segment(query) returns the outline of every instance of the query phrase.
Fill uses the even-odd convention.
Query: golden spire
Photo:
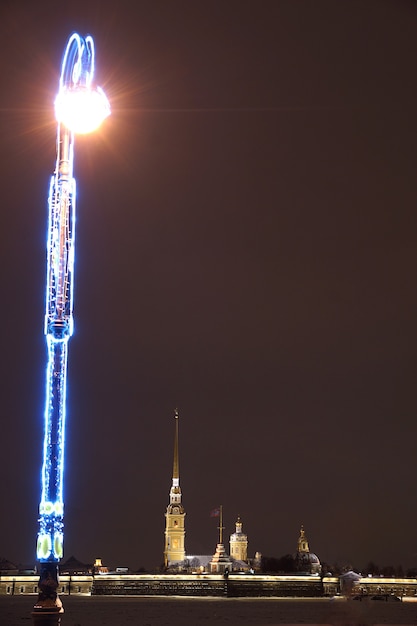
[[[185,512],[181,502],[182,497],[179,482],[179,465],[178,442],[179,420],[178,408],[174,410],[175,425],[174,452],[172,485],[170,491],[170,500],[165,515],[166,519],[164,561],[165,566],[177,565],[183,562],[185,558],[185,548],[184,544],[185,532],[184,522]]]
[[[181,504],[181,491],[179,483],[179,459],[178,448],[179,450],[178,442],[179,420],[178,408],[174,410],[175,423],[174,451],[173,465],[173,469],[172,484],[170,492],[170,504]]]
[[[178,409],[175,409],[174,415],[175,417],[175,429],[174,448],[173,471],[173,479],[179,479],[179,466],[178,443],[178,430],[179,418]]]

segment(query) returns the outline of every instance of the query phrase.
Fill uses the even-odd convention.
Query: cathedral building
[[[230,556],[226,551],[223,541],[223,510],[222,506],[212,512],[210,516],[219,517],[219,536],[215,552],[211,557],[207,555],[186,555],[185,546],[185,512],[182,502],[179,473],[179,417],[178,410],[174,410],[175,426],[172,483],[169,495],[169,502],[165,515],[165,531],[164,566],[166,570],[179,571],[208,572],[214,574],[225,574],[235,571],[259,571],[261,567],[261,555],[257,552],[255,559],[248,560],[248,536],[243,532],[241,519],[238,515],[235,525],[235,531],[229,537]],[[321,565],[317,555],[310,551],[308,540],[303,526],[301,526],[297,547],[297,551],[294,557],[296,571],[303,574],[317,575],[321,573]]]
[[[314,574],[321,574],[321,566],[320,561],[316,554],[310,552],[308,540],[303,526],[301,526],[299,540],[298,538],[297,552],[295,556],[295,560],[296,570],[301,573]]]
[[[230,557],[227,553],[223,540],[223,506],[217,508],[212,516],[219,517],[219,539],[215,552],[211,557],[207,555],[186,555],[185,546],[185,512],[182,502],[179,474],[179,417],[178,410],[174,410],[175,426],[172,483],[169,495],[169,503],[166,510],[165,521],[164,567],[168,570],[179,571],[179,570],[204,571],[220,574],[233,571],[245,571],[249,569],[247,553],[248,541],[247,535],[242,530],[242,522],[239,515],[235,524],[235,532],[230,535]]]
[[[185,511],[181,501],[182,497],[179,481],[179,447],[178,442],[179,420],[178,410],[175,410],[175,428],[173,469],[172,484],[169,496],[169,503],[165,515],[166,520],[165,533],[164,564],[166,568],[173,568],[181,566],[184,562],[186,557],[185,552]]]

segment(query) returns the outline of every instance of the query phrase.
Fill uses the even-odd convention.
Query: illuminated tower
[[[298,543],[297,550],[298,553],[309,553],[309,546],[308,542],[303,525],[302,524],[300,531],[300,535],[298,539]]]
[[[312,574],[321,574],[321,566],[320,561],[316,554],[310,552],[309,544],[302,524],[297,546],[297,552],[295,556],[295,562],[296,570],[300,572]]]
[[[247,548],[248,544],[247,535],[242,532],[242,523],[239,515],[236,524],[236,528],[235,533],[230,535],[230,555],[234,560],[247,562]]]
[[[69,40],[63,57],[58,94],[55,101],[55,115],[58,123],[56,149],[57,153],[55,171],[51,179],[48,202],[49,214],[47,237],[46,307],[44,329],[47,347],[46,390],[43,459],[41,474],[41,493],[39,509],[39,529],[37,541],[37,558],[40,564],[39,597],[35,610],[41,611],[53,601],[59,604],[56,593],[58,582],[58,564],[63,555],[63,519],[64,511],[63,488],[64,452],[66,409],[66,387],[68,342],[73,332],[73,294],[75,206],[76,190],[73,175],[74,133],[86,133],[96,129],[110,112],[109,104],[103,92],[93,85],[95,55],[93,38],[89,36],[83,38],[74,33]]]
[[[175,428],[173,469],[172,484],[170,491],[170,501],[165,514],[166,521],[165,534],[164,565],[167,567],[177,566],[183,563],[185,559],[185,512],[181,502],[181,491],[179,481],[179,458],[178,441],[179,419],[178,410],[175,410]]]

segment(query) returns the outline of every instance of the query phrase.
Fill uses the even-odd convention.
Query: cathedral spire
[[[179,445],[178,443],[179,439],[178,435],[179,431],[179,413],[177,408],[174,412],[175,424],[174,447],[173,462],[173,466],[172,485],[170,493],[170,503],[172,504],[177,503],[175,504],[181,503],[181,491],[179,483]]]
[[[178,440],[179,420],[179,416],[178,409],[175,409],[174,415],[175,417],[175,430],[174,447],[173,470],[173,480],[176,479],[179,481],[179,465],[178,444]]]
[[[185,558],[185,548],[184,544],[185,538],[185,526],[184,524],[185,512],[181,502],[182,496],[179,481],[179,439],[178,435],[179,429],[179,414],[177,408],[174,412],[175,424],[173,467],[172,484],[169,496],[169,504],[165,513],[166,521],[164,559],[165,567],[179,567]]]

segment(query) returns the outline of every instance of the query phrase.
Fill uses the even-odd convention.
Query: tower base
[[[38,598],[32,612],[33,622],[35,626],[58,626],[61,620],[61,616],[64,611],[62,603],[57,593],[58,583],[58,565],[54,562],[47,562],[40,565],[40,579],[38,584],[39,590]]]
[[[63,611],[58,607],[45,608],[40,608],[35,605],[34,609],[32,613],[33,622],[34,626],[59,626],[61,623],[61,618]]]

